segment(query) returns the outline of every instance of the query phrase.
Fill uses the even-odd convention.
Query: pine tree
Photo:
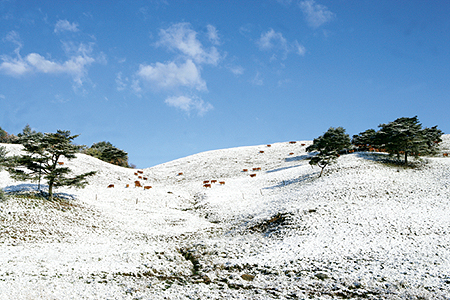
[[[86,177],[94,175],[94,171],[71,177],[69,177],[71,170],[58,164],[59,160],[64,157],[70,160],[74,158],[80,147],[73,144],[72,142],[78,135],[71,136],[69,131],[64,131],[58,130],[57,133],[46,133],[42,135],[37,133],[31,134],[25,139],[23,139],[23,146],[26,154],[15,156],[9,161],[7,169],[12,177],[17,180],[27,180],[38,181],[40,186],[41,176],[47,181],[48,187],[49,200],[53,200],[53,188],[68,186],[83,187],[87,184]]]
[[[102,142],[94,143],[91,147],[86,150],[85,153],[92,156],[109,163],[124,167],[129,167],[128,160],[128,153],[122,150],[117,148],[109,142]]]
[[[399,159],[401,154],[404,154],[404,164],[408,165],[408,156],[413,156],[417,158],[419,155],[426,154],[431,154],[435,149],[435,143],[441,141],[440,137],[443,132],[435,127],[422,129],[422,126],[419,122],[417,116],[409,118],[405,117],[399,118],[394,121],[387,124],[383,124],[379,125],[380,129],[377,133],[377,136],[380,142],[383,146],[391,155],[396,154]]]
[[[351,146],[350,139],[349,135],[345,133],[345,129],[341,127],[334,128],[330,127],[327,132],[312,141],[314,143],[305,149],[309,152],[316,151],[320,152],[314,156],[310,160],[310,165],[316,165],[320,167],[321,171],[319,177],[321,177],[326,166],[334,162],[339,156],[339,152]]]

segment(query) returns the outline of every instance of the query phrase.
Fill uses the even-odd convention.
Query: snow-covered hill
[[[426,158],[413,169],[380,162],[385,154],[359,153],[344,155],[318,179],[319,169],[309,166],[305,149],[311,141],[299,141],[204,152],[140,171],[114,166],[79,153],[76,160],[64,162],[77,173],[97,170],[86,189],[57,189],[64,200],[57,202],[26,198],[19,194],[0,204],[0,299],[344,299],[354,298],[383,299],[450,299],[450,159],[442,156]],[[35,183],[13,182],[3,170],[0,174],[0,188],[10,192],[36,188]],[[441,152],[450,151],[450,135],[444,135]],[[20,146],[3,144],[11,155],[20,152]],[[135,180],[152,188],[135,187]]]

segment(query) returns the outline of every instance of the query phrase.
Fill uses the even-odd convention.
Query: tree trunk
[[[405,150],[405,165],[409,164],[408,163],[407,158],[407,153]]]
[[[48,184],[49,186],[48,193],[49,191],[49,196],[48,200],[51,201],[53,200],[53,184],[54,184],[53,180],[50,180]]]

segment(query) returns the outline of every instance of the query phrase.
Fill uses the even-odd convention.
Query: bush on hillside
[[[84,153],[92,156],[109,163],[124,167],[130,167],[128,163],[128,153],[122,150],[115,147],[109,142],[104,141],[102,142],[94,143],[91,147],[84,150]]]

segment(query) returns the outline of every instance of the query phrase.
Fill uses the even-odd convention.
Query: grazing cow
[[[142,187],[142,186],[140,182],[141,181],[135,181],[135,187]]]
[[[143,177],[143,180],[148,180],[148,178],[147,177]]]
[[[138,176],[139,180],[140,179],[144,178],[142,176]]]
[[[206,188],[211,188],[211,184],[204,184],[203,186]]]
[[[302,143],[301,146],[305,146],[307,144]]]
[[[221,185],[225,185],[225,181],[220,181],[219,184]]]
[[[270,143],[269,145],[268,143],[267,147],[271,147]]]
[[[129,188],[129,184],[126,184],[126,188]]]
[[[295,144],[297,142],[295,141],[290,141],[289,144]]]
[[[289,153],[289,155],[293,155],[295,153],[290,152],[292,153]]]
[[[64,162],[58,162],[59,165],[64,165]]]
[[[151,187],[153,186],[144,186],[144,190],[149,189],[153,188]]]
[[[448,153],[443,153],[444,158],[445,157],[448,157]]]
[[[178,173],[178,177],[179,176],[183,175],[183,172]]]
[[[211,180],[211,183],[216,183],[218,181],[216,180]]]
[[[108,188],[114,188],[114,184],[110,184],[109,186],[108,184]]]
[[[138,176],[138,173],[136,172],[133,174],[136,176]]]
[[[255,174],[250,174],[250,177],[255,177],[257,175]]]
[[[209,180],[205,180],[204,182],[203,180],[203,184],[205,184],[209,183]]]
[[[139,170],[138,169],[137,173],[142,174],[143,174],[143,171]]]
[[[247,169],[243,169],[243,172],[247,172],[249,170]]]
[[[256,167],[256,168],[251,169],[254,171],[259,171],[262,169],[260,167]]]
[[[263,153],[265,152],[262,150],[258,152]]]

